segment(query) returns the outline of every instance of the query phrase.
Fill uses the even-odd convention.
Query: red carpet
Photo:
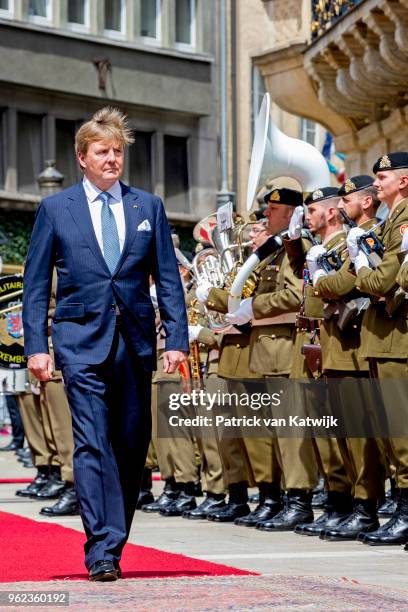
[[[85,539],[83,534],[72,529],[53,524],[39,522],[8,513],[0,512],[0,582],[41,581],[64,579],[72,580],[87,579],[87,573],[83,564],[83,546]],[[125,547],[121,567],[125,578],[157,578],[189,576],[255,575],[250,572],[152,548],[129,544]]]
[[[0,478],[0,484],[4,484],[21,483],[31,483],[33,479],[31,478]]]

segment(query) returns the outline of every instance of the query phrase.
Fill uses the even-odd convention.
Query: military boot
[[[190,482],[188,483],[177,483],[177,487],[179,488],[180,492],[176,500],[175,500],[169,505],[159,510],[159,514],[162,516],[169,517],[182,516],[184,512],[187,512],[196,508],[197,506],[194,494],[195,490],[195,482]]]
[[[368,533],[361,538],[358,538],[365,544],[376,546],[382,546],[400,544],[405,544],[408,540],[408,489],[404,488],[399,490],[396,512],[390,520],[374,532]]]
[[[158,512],[163,509],[172,504],[178,497],[180,493],[180,489],[177,488],[175,481],[173,477],[165,480],[166,484],[162,493],[154,502],[146,504],[141,507],[142,511],[148,513],[153,513]]]
[[[334,491],[328,492],[328,493],[328,495],[324,513],[311,523],[300,524],[296,526],[295,533],[300,535],[315,536],[319,536],[323,530],[328,529],[335,528],[351,514],[353,507],[352,499],[350,495]]]
[[[186,519],[195,520],[206,519],[209,512],[215,510],[219,510],[225,507],[225,494],[213,494],[207,491],[207,496],[199,506],[194,509],[183,512],[182,517]]]
[[[152,469],[144,467],[143,471],[142,476],[141,486],[136,507],[137,510],[142,508],[142,506],[153,503],[154,501],[154,497],[152,493]]]
[[[312,492],[300,489],[289,489],[287,493],[287,498],[285,506],[275,517],[267,521],[259,522],[256,526],[257,529],[265,531],[293,531],[298,524],[307,523],[312,523],[314,518],[311,504],[312,496]]]
[[[241,482],[232,484],[228,487],[229,491],[229,502],[222,507],[223,508],[211,510],[207,515],[207,520],[217,522],[233,522],[238,518],[250,514],[250,508],[248,503],[247,482]]]
[[[259,502],[255,510],[244,516],[235,519],[234,524],[237,525],[249,527],[254,527],[259,522],[269,520],[278,514],[282,508],[281,494],[280,485],[273,483],[260,483],[259,488]]]
[[[396,511],[398,494],[398,490],[396,486],[396,482],[394,478],[390,478],[390,488],[387,492],[385,497],[386,497],[385,501],[378,510],[378,515],[380,518],[385,517],[392,517]]]
[[[367,533],[376,531],[380,526],[377,515],[377,499],[362,500],[356,499],[354,510],[347,518],[336,527],[331,528],[327,525],[320,534],[320,539],[331,541],[349,541],[357,540],[360,533]]]
[[[37,470],[37,474],[33,481],[26,487],[18,490],[14,493],[18,496],[25,497],[33,497],[48,483],[49,477],[49,466],[39,466]]]

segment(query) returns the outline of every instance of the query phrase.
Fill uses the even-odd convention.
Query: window
[[[190,212],[189,197],[189,177],[188,166],[187,143],[187,138],[171,136],[164,136],[164,169],[165,191],[165,198],[166,208],[173,212]]]
[[[11,17],[13,12],[14,4],[14,0],[0,0],[0,17]]]
[[[264,96],[266,92],[265,82],[263,77],[258,66],[253,66],[252,71],[252,90],[251,95],[252,99],[251,112],[251,119],[252,139],[254,135],[254,130],[255,122],[259,112],[262,102]]]
[[[51,0],[29,0],[28,9],[28,15],[30,19],[35,22],[42,23],[45,21],[50,21],[52,18],[52,4]]]
[[[4,156],[6,144],[5,141],[5,134],[4,117],[4,113],[0,108],[0,189],[4,189],[5,183],[5,161]]]
[[[147,191],[153,191],[152,182],[151,153],[152,139],[152,133],[135,131],[134,134],[135,141],[129,150],[129,180],[130,184]]]
[[[316,146],[317,132],[317,128],[316,123],[308,119],[301,118],[300,127],[300,138],[305,141],[314,146]]]
[[[195,46],[195,0],[176,0],[176,42],[177,46],[188,46],[190,47]]]
[[[105,0],[105,30],[112,32],[119,33],[124,31],[125,17],[125,5],[124,0]]]
[[[160,22],[161,0],[141,0],[141,25],[140,36],[155,39],[160,39],[161,34],[160,31]]]
[[[69,25],[80,26],[88,26],[89,22],[88,13],[89,8],[88,5],[88,0],[68,0],[67,11],[67,21]]]
[[[78,181],[80,174],[76,159],[74,143],[76,128],[76,121],[57,119],[55,127],[56,131],[56,169],[63,174],[64,178],[63,185],[67,187]]]
[[[44,168],[43,140],[42,133],[42,117],[38,115],[34,115],[26,113],[18,113],[17,122],[17,169],[18,189],[25,192],[34,193],[38,192],[37,177]]]

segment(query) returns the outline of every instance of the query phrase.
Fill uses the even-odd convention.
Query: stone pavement
[[[256,576],[140,579],[128,579],[109,584],[93,584],[83,581],[57,581],[42,583],[0,583],[0,592],[10,589],[25,590],[69,591],[70,597],[70,608],[78,610],[99,610],[114,608],[119,611],[132,610],[178,611],[191,610],[299,610],[304,608],[315,610],[408,610],[408,554],[401,547],[371,548],[355,542],[335,543],[323,542],[315,538],[301,537],[291,533],[270,534],[231,525],[164,517],[137,512],[130,539],[133,543],[221,563],[261,574]],[[16,484],[0,484],[0,510],[39,520],[56,522],[38,514],[42,503],[15,497]],[[35,471],[22,468],[16,461],[14,453],[0,453],[0,478],[31,477]],[[83,530],[78,516],[58,519],[59,524],[75,529]],[[13,610],[1,603],[0,610]],[[156,492],[160,491],[160,483],[155,483]]]

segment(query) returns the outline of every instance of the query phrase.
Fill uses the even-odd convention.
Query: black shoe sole
[[[111,572],[106,572],[99,574],[94,575],[96,576],[89,576],[89,581],[98,581],[105,582],[115,581],[119,578],[117,570],[115,570]]]

